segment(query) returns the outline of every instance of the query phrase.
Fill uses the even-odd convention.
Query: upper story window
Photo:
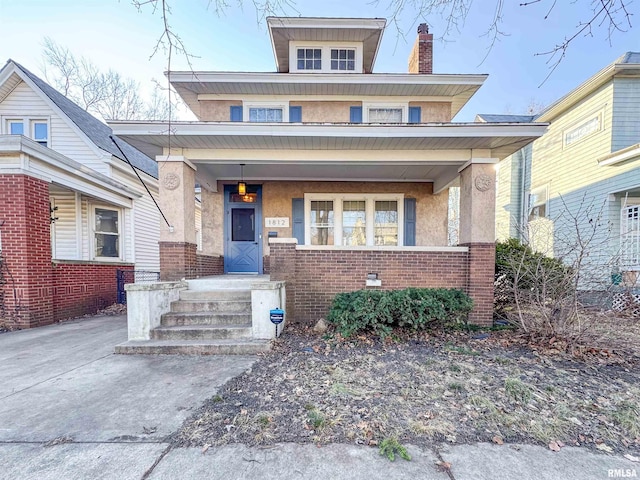
[[[365,103],[363,106],[363,119],[364,123],[407,123],[408,119],[408,104],[395,104],[373,103]]]
[[[289,41],[289,64],[290,72],[309,73],[331,73],[335,74],[356,73],[363,73],[363,46],[362,42],[337,42],[327,41],[320,45],[315,40],[312,44],[310,41]]]
[[[45,147],[49,145],[49,124],[47,119],[17,118],[15,119],[7,119],[6,121],[5,132],[12,135],[23,135],[31,138]]]
[[[341,49],[331,49],[331,70],[351,71],[355,71],[355,61],[356,53],[355,49],[349,48]]]
[[[322,70],[322,50],[319,48],[297,48],[297,66],[298,70]]]
[[[249,122],[283,122],[283,108],[254,107],[250,107],[249,110]]]

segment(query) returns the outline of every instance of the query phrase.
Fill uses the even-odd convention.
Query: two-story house
[[[387,289],[410,287],[457,287],[469,292],[476,304],[470,320],[491,325],[493,304],[495,164],[541,135],[545,124],[452,123],[452,119],[484,82],[487,75],[437,74],[432,73],[433,39],[425,24],[421,25],[408,64],[408,73],[374,73],[374,66],[385,27],[385,20],[364,18],[270,18],[267,22],[276,67],[275,72],[168,72],[170,82],[199,120],[192,122],[109,122],[116,134],[158,161],[160,174],[160,203],[171,225],[160,227],[161,276],[167,280],[194,277],[196,242],[192,232],[193,207],[187,200],[196,182],[202,187],[202,253],[209,258],[210,274],[242,273],[269,274],[272,280],[286,280],[288,317],[311,322],[325,315],[334,294],[364,288],[368,283]],[[460,186],[460,245],[447,245],[448,188],[454,184]]]
[[[550,127],[542,137],[502,161],[499,166],[496,212],[497,239],[528,237],[536,248],[550,254],[567,254],[562,249],[582,231],[582,241],[590,240],[584,264],[585,271],[583,288],[600,289],[621,282],[628,286],[638,286],[640,264],[640,53],[628,52],[535,116],[478,115],[478,121],[547,122]]]
[[[116,276],[118,271],[159,271],[159,213],[142,181],[157,198],[157,162],[115,136],[109,128],[17,62],[9,60],[0,71],[0,319],[22,328],[44,325],[68,318],[90,313],[116,302],[117,289]]]

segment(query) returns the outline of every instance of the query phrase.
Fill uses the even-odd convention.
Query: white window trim
[[[562,148],[563,150],[574,146],[595,135],[604,131],[603,125],[604,117],[604,108],[603,108],[591,114],[583,116],[580,120],[574,122],[569,126],[562,130]],[[576,138],[576,139],[568,143],[567,142],[567,135],[579,129],[595,119],[598,119],[598,125],[596,129]]]
[[[125,248],[124,243],[125,233],[124,212],[122,208],[108,204],[89,202],[88,206],[89,210],[89,229],[91,233],[89,245],[90,251],[90,259],[95,261],[119,263],[125,261]],[[107,210],[118,211],[118,247],[119,257],[101,257],[96,255],[96,219],[95,210],[99,208]]]
[[[362,106],[363,110],[363,123],[370,123],[369,118],[369,109],[375,109],[379,108],[384,109],[402,109],[402,119],[400,123],[408,123],[408,103],[385,103],[363,102]]]
[[[8,115],[0,117],[2,121],[0,133],[9,135],[11,134],[10,123],[22,123],[23,127],[23,136],[31,139],[35,141],[35,123],[45,123],[47,126],[47,147],[50,147],[51,143],[51,126],[50,117],[46,116],[31,116]]]
[[[527,219],[530,219],[531,213],[535,207],[545,205],[545,216],[536,218],[529,221],[534,221],[540,218],[549,218],[549,184],[536,188],[530,191],[528,197],[529,201]],[[544,199],[543,201],[540,199]]]
[[[334,201],[334,245],[321,246],[323,247],[342,246],[342,201],[364,200],[366,204],[365,210],[366,214],[366,246],[370,247],[375,246],[375,201],[397,201],[398,209],[398,246],[404,246],[404,194],[389,193],[369,194],[350,194],[346,193],[326,194],[315,193],[304,195],[305,240],[304,245],[311,245],[311,201]]]
[[[243,118],[245,122],[253,123],[257,122],[250,122],[250,108],[263,108],[282,109],[283,114],[282,117],[282,122],[275,122],[278,123],[289,123],[289,102],[243,102]],[[262,123],[272,123],[270,122],[259,122]]]
[[[40,141],[36,139],[35,132],[35,124],[46,124],[47,132],[46,145],[43,146],[50,147],[50,136],[51,138],[50,129],[50,124],[48,119],[40,118],[29,118],[29,128],[30,138],[40,144]]]
[[[625,248],[625,244],[629,235],[628,231],[626,227],[628,226],[627,209],[632,208],[640,207],[640,198],[630,197],[624,201],[620,211],[621,220],[620,223],[620,247],[622,255],[623,265],[624,270],[631,271],[636,271],[640,270],[640,263],[636,264],[626,264],[627,258],[627,252]],[[640,232],[636,232],[639,238],[640,236]],[[640,238],[635,240],[640,243]]]
[[[363,48],[361,42],[322,42],[320,45],[318,42],[298,41],[289,41],[289,71],[292,73],[304,73],[308,74],[319,73],[346,74],[363,73]],[[297,69],[297,50],[300,48],[308,48],[321,49],[321,64],[322,68],[318,70]],[[355,63],[354,70],[331,70],[331,50],[336,48],[341,49],[351,49],[355,50]]]

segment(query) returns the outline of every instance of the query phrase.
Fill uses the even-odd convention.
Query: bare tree
[[[176,115],[169,106],[167,98],[159,94],[156,87],[148,103],[140,95],[140,85],[131,78],[125,78],[119,73],[111,69],[105,72],[101,71],[89,60],[83,57],[77,58],[68,48],[60,46],[48,37],[43,40],[43,56],[44,64],[43,68],[47,81],[59,91],[84,109],[105,119],[116,119],[129,120],[146,119],[150,116],[155,120],[166,120]]]
[[[503,28],[508,28],[508,20],[505,16],[505,0],[484,0],[480,1],[468,0],[390,0],[389,7],[391,23],[402,33],[399,18],[404,13],[415,15],[416,21],[420,19],[425,21],[434,16],[442,18],[445,22],[443,38],[447,38],[455,32],[460,32],[474,5],[481,5],[484,10],[491,9],[493,13],[485,34],[489,41],[488,54],[498,39],[508,34]],[[626,32],[631,28],[632,0],[574,0],[571,7],[581,12],[579,24],[567,28],[568,32],[563,39],[552,46],[542,47],[538,55],[548,56],[550,71],[547,77],[554,71],[564,58],[570,46],[581,36],[592,36],[596,30],[606,30],[607,40],[611,41],[613,34],[617,32]],[[550,20],[559,15],[558,0],[520,0],[519,6],[525,8],[536,5],[545,7],[544,20]],[[379,5],[381,0],[375,0],[374,5]]]

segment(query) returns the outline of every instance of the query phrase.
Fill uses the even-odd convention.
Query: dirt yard
[[[346,340],[331,332],[319,335],[306,328],[290,326],[275,344],[273,351],[263,356],[250,371],[230,381],[184,424],[173,440],[176,445],[204,446],[237,443],[261,445],[279,442],[318,443],[346,443],[376,446],[386,439],[395,438],[402,443],[430,446],[443,443],[467,443],[480,441],[532,443],[545,445],[554,450],[570,445],[638,456],[640,448],[640,359],[636,350],[640,344],[631,342],[619,350],[602,346],[567,350],[563,342],[551,340],[545,345],[532,345],[525,339],[510,331],[483,333],[415,334],[381,340],[364,336]],[[628,321],[640,333],[637,319]]]

